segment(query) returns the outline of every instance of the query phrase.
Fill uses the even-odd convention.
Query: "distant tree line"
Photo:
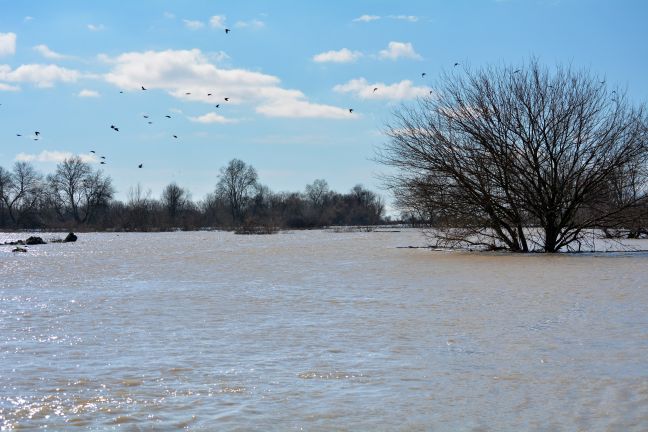
[[[71,157],[58,164],[54,172],[47,175],[40,174],[29,162],[16,162],[11,171],[0,166],[0,229],[86,229],[140,231],[180,229],[188,230],[201,228],[250,229],[265,228],[267,232],[283,228],[310,228],[337,225],[371,225],[383,222],[384,202],[378,195],[360,185],[355,186],[347,193],[340,193],[330,190],[326,180],[316,180],[305,188],[304,192],[274,192],[260,183],[255,168],[236,158],[220,170],[215,189],[202,200],[194,201],[189,190],[173,182],[165,187],[159,199],[155,198],[139,184],[130,188],[125,201],[116,200],[111,177],[77,157]]]

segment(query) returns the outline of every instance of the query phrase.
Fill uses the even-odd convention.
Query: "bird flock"
[[[40,139],[41,131],[34,131],[32,138],[35,142]],[[142,117],[147,120],[147,124],[152,125],[153,122],[149,114],[144,114]],[[105,155],[100,155],[100,164],[105,165],[107,164]],[[119,127],[111,123],[110,129],[116,132],[120,131]],[[141,91],[148,91],[149,89],[144,85],[140,85]],[[376,93],[380,91],[380,87],[374,87],[372,92]],[[138,169],[142,169],[145,164],[142,163],[137,164]],[[224,28],[225,34],[229,34],[232,29]],[[224,102],[230,102],[230,97],[223,97]],[[354,108],[348,108],[348,113],[353,114],[354,112]],[[427,74],[426,72],[421,72],[421,78],[425,78]],[[178,134],[173,134],[171,135],[174,139],[178,139]],[[220,108],[221,103],[216,103],[214,108]],[[23,133],[16,133],[16,137],[22,137]],[[164,118],[171,119],[172,115],[165,115]],[[89,150],[93,155],[97,155],[95,150]],[[461,63],[455,62],[453,67],[457,67]],[[212,97],[214,93],[207,93],[207,97]],[[187,96],[191,95],[192,93],[188,91],[184,93]],[[125,90],[120,90],[118,93],[123,94]],[[520,70],[516,70],[514,73],[520,72]],[[433,94],[432,89],[428,93]]]

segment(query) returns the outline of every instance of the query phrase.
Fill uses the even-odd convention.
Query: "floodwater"
[[[336,233],[325,231],[290,232],[267,236],[240,236],[223,232],[80,234],[78,243],[31,246],[26,254],[11,254],[11,247],[0,246],[0,430],[63,429],[92,430],[436,430],[528,430],[639,431],[648,429],[648,254],[605,254],[556,256],[453,252],[398,248],[426,243],[416,230],[397,232]],[[23,238],[27,235],[2,234],[0,240]]]

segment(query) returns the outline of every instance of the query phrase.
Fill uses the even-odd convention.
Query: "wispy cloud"
[[[238,21],[235,23],[235,27],[239,28],[260,29],[264,27],[265,27],[265,23],[263,21],[256,19],[250,19],[252,20],[242,21]]]
[[[370,15],[366,14],[352,20],[355,22],[369,22],[377,20],[381,19],[380,18],[380,16],[374,15]]]
[[[210,112],[203,115],[194,117],[188,117],[191,121],[196,122],[208,124],[211,123],[217,123],[221,124],[234,123],[238,121],[234,119],[229,119],[225,117],[214,112]]]
[[[398,20],[401,20],[411,22],[416,22],[420,19],[419,18],[418,16],[410,15],[391,15],[387,18]]]
[[[90,31],[92,31],[96,32],[105,30],[105,26],[102,24],[94,24],[90,23],[92,24],[87,24],[86,28],[87,27]]]
[[[48,59],[55,60],[63,60],[71,57],[56,52],[52,50],[46,45],[40,43],[32,48],[44,57]]]
[[[28,22],[33,20],[34,18],[31,16],[25,16],[23,20],[24,22]]]
[[[53,86],[55,82],[76,82],[82,75],[79,71],[65,68],[51,64],[47,65],[39,64],[24,64],[13,70],[7,65],[0,65],[0,81],[14,83],[27,82],[43,88]]]
[[[16,161],[31,162],[59,163],[76,155],[72,154],[74,153],[63,151],[55,151],[44,150],[37,154],[31,154],[22,152],[17,154],[15,158]],[[96,156],[92,154],[79,154],[79,156],[83,162],[97,162]]]
[[[87,89],[83,89],[78,93],[78,97],[87,98],[95,98],[100,97],[100,93],[96,91]]]
[[[415,51],[412,44],[408,42],[408,43],[401,42],[391,41],[386,49],[382,50],[378,53],[378,58],[382,59],[395,60],[402,58],[414,59],[419,60],[423,58]]]
[[[283,99],[274,100],[259,106],[255,109],[259,113],[271,117],[298,118],[321,118],[344,119],[354,118],[358,115],[350,114],[347,109],[321,104],[317,104],[296,98],[281,100]]]
[[[0,82],[0,91],[18,91],[21,89],[18,87],[3,83]]]
[[[226,16],[222,15],[215,15],[210,18],[209,23],[212,28],[225,28],[225,24]]]
[[[431,88],[424,86],[414,86],[411,80],[404,80],[391,84],[387,84],[380,82],[369,83],[365,78],[353,79],[344,84],[336,85],[333,90],[339,93],[349,93],[361,99],[374,100],[386,99],[395,101],[412,99],[430,94]]]
[[[419,17],[414,15],[406,15],[402,14],[398,15],[390,15],[383,17],[376,15],[372,15],[366,14],[352,20],[355,22],[369,22],[379,20],[383,18],[387,18],[389,19],[406,21],[411,22],[417,22],[419,19]]]
[[[196,30],[204,28],[205,24],[201,21],[197,20],[193,20],[183,19],[184,26],[192,30]]]
[[[170,19],[174,19],[176,18],[175,14],[171,13],[172,12],[165,11],[163,14],[164,18]]]
[[[16,39],[17,37],[15,33],[11,32],[7,33],[0,33],[0,56],[8,55],[12,55],[15,53],[16,45]]]
[[[333,50],[321,53],[313,56],[313,61],[320,63],[328,62],[339,63],[346,63],[353,62],[362,56],[362,53],[358,51],[352,51],[346,48],[343,48],[337,51]]]

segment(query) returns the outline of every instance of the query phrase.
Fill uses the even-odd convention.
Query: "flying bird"
[[[376,87],[374,88],[373,89],[374,94],[378,89],[378,87]]]
[[[426,76],[426,72],[422,72],[424,73],[421,73],[421,76],[422,78]]]
[[[176,140],[178,138],[177,135],[173,135],[173,136]]]
[[[353,113],[354,110],[351,108],[350,107],[348,111],[350,112],[348,113]]]
[[[457,62],[455,62],[454,64],[454,68],[455,67],[461,64]]]
[[[212,96],[212,93],[208,93],[207,96]]]
[[[170,119],[172,117],[169,115],[165,115],[165,117]]]
[[[91,150],[90,153],[94,153],[92,154],[97,153],[93,150]]]
[[[102,161],[101,160],[100,164],[106,164],[106,162]]]
[[[215,105],[216,108],[219,108],[220,106],[220,104]]]
[[[143,164],[139,164],[138,167],[139,168],[141,169],[143,166]]]
[[[38,136],[40,135],[40,132],[39,131],[35,131],[35,135]]]
[[[226,34],[228,34],[231,30],[228,28],[226,28],[224,29]]]
[[[186,92],[185,95],[191,95],[191,93],[190,92]]]
[[[143,118],[147,118],[148,120],[149,116],[150,115],[143,115]]]
[[[148,121],[148,124],[153,124],[153,122],[152,121]]]
[[[516,73],[520,73],[521,72],[520,69],[518,69],[513,72],[515,74]]]
[[[106,159],[106,157],[104,156],[99,157],[102,159]]]
[[[148,90],[143,86],[141,86],[141,88],[143,91]]]
[[[229,97],[225,97],[224,99],[225,101],[229,101]]]
[[[19,134],[16,134],[16,136],[20,137],[23,135]]]
[[[123,91],[118,92],[121,94],[123,94]]]

